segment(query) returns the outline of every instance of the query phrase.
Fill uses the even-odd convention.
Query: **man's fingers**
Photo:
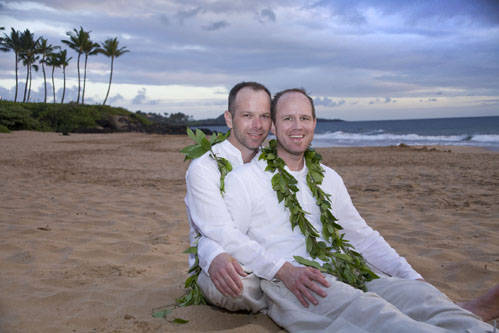
[[[223,278],[227,287],[231,290],[231,296],[237,296],[241,293],[243,286],[241,281],[235,270],[232,268],[227,270],[223,276]]]
[[[231,293],[230,289],[226,288],[225,283],[225,281],[221,282],[220,281],[220,280],[213,278],[212,281],[215,286],[220,293],[225,296],[232,296]]]
[[[231,263],[233,263],[234,268],[238,274],[244,277],[248,275],[247,274],[239,263],[235,260]]]
[[[242,269],[239,264],[240,263],[235,262],[232,266],[228,271],[229,275],[227,278],[229,278],[230,277],[232,281],[235,285],[237,289],[238,290],[234,289],[237,293],[240,293],[243,289],[243,284],[240,277],[238,270],[237,272],[238,267]]]
[[[324,298],[327,296],[326,292],[316,283],[313,281],[311,280],[306,283],[306,287],[314,292],[320,296]],[[311,302],[314,304],[317,304],[313,302]],[[308,296],[307,297],[308,299]]]
[[[304,286],[301,292],[312,304],[317,305],[318,303],[317,299],[310,293],[309,288]]]
[[[294,290],[296,291],[292,291],[293,293],[304,307],[308,308],[309,304],[308,303],[305,299],[302,294],[299,290]]]
[[[311,280],[317,281],[325,287],[329,287],[330,285],[330,284],[326,279],[324,275],[318,270],[314,269],[312,269],[312,275],[310,275]]]

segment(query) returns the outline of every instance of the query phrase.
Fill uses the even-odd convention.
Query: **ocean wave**
[[[340,131],[335,132],[327,132],[315,135],[315,138],[320,140],[324,139],[341,140],[382,141],[391,140],[389,141],[398,140],[421,141],[459,141],[464,140],[468,137],[466,135],[452,136],[424,136],[416,134],[402,134],[402,135],[387,133],[376,134],[364,133],[348,133]]]
[[[471,140],[473,141],[482,142],[498,143],[499,145],[499,135],[495,135],[491,134],[492,135],[476,135],[472,136]]]
[[[374,131],[362,133],[351,133],[339,131],[314,134],[314,146],[345,145],[356,145],[360,146],[371,145],[391,145],[403,143],[418,145],[495,145],[499,145],[499,135],[470,135],[466,134],[445,136],[445,135],[436,136],[430,135],[406,134],[398,134],[388,133],[381,131]]]

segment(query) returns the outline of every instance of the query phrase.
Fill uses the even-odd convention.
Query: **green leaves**
[[[168,320],[167,317],[167,316],[173,312],[173,308],[161,308],[157,311],[153,311],[152,317],[157,318],[163,318],[170,322],[176,324],[185,324],[189,322],[190,321],[180,318],[175,318],[172,320]]]
[[[285,170],[285,162],[277,156],[277,140],[271,140],[268,147],[263,149],[259,160],[267,160],[267,166],[265,171],[278,172],[271,178],[272,187],[276,192],[278,202],[284,202],[290,213],[290,223],[293,230],[298,225],[305,238],[306,247],[307,251],[312,258],[318,258],[325,262],[322,266],[317,262],[298,256],[293,257],[298,263],[315,268],[336,276],[338,280],[360,289],[366,290],[365,282],[378,277],[369,268],[360,254],[352,250],[352,246],[339,231],[343,228],[338,223],[331,211],[331,196],[323,191],[320,187],[324,178],[325,169],[320,164],[322,156],[309,148],[304,155],[308,173],[306,177],[307,183],[321,212],[320,220],[322,224],[322,234],[324,239],[331,243],[331,247],[322,241],[317,242],[318,232],[306,217],[306,213],[302,208],[297,199],[296,194],[299,190],[296,179]]]
[[[163,309],[156,312],[153,312],[152,316],[155,318],[167,318],[165,317],[174,311],[171,309]]]
[[[229,135],[230,131],[225,134],[219,133],[215,133],[208,139],[203,131],[197,128],[194,133],[190,128],[187,128],[187,134],[196,144],[188,146],[179,151],[186,155],[184,161],[200,157],[207,152],[211,150],[212,146],[225,140]]]

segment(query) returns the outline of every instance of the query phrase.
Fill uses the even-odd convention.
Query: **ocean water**
[[[489,117],[450,118],[403,120],[367,121],[319,122],[318,121],[312,147],[350,147],[398,145],[402,143],[409,145],[442,145],[477,146],[499,151],[499,116]],[[228,131],[226,126],[213,126],[209,129],[224,132]]]

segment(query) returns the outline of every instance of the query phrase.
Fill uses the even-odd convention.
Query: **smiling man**
[[[220,178],[221,174],[217,167],[217,163],[208,153],[192,161],[186,173],[186,183],[187,191],[185,199],[189,220],[190,230],[189,236],[191,247],[198,243],[199,264],[202,269],[198,279],[198,283],[205,297],[213,304],[232,310],[248,310],[257,312],[265,306],[259,280],[254,274],[247,274],[235,259],[213,240],[203,236],[197,239],[198,234],[210,234],[212,224],[225,223],[232,225],[231,218],[224,203],[220,187]],[[252,160],[258,152],[261,145],[267,136],[271,126],[271,116],[270,112],[271,96],[267,88],[260,83],[252,82],[241,82],[231,89],[228,99],[228,109],[224,115],[227,126],[231,129],[229,138],[213,147],[213,152],[219,157],[227,159],[234,169]],[[191,255],[189,262],[190,266],[194,265],[195,258]]]
[[[313,152],[307,151],[312,140],[316,122],[313,100],[302,89],[289,89],[276,94],[272,103],[273,130],[278,140],[264,150],[259,159],[255,159],[227,175],[225,200],[235,225],[215,222],[210,227],[210,237],[218,242],[240,262],[253,270],[254,274],[262,278],[261,285],[268,306],[267,313],[278,324],[290,331],[375,332],[484,332],[493,329],[474,315],[456,305],[430,284],[417,280],[422,278],[378,233],[368,226],[355,209],[341,178],[335,171],[319,163]],[[310,261],[314,260],[326,270],[346,273],[337,275],[324,273],[315,268],[301,266],[298,256]],[[379,278],[361,264],[365,261],[386,273]],[[331,230],[331,219],[322,219],[332,213],[342,229]],[[317,193],[324,193],[321,204],[317,206]],[[302,211],[305,221],[298,216]],[[367,291],[358,290],[352,284]]]

